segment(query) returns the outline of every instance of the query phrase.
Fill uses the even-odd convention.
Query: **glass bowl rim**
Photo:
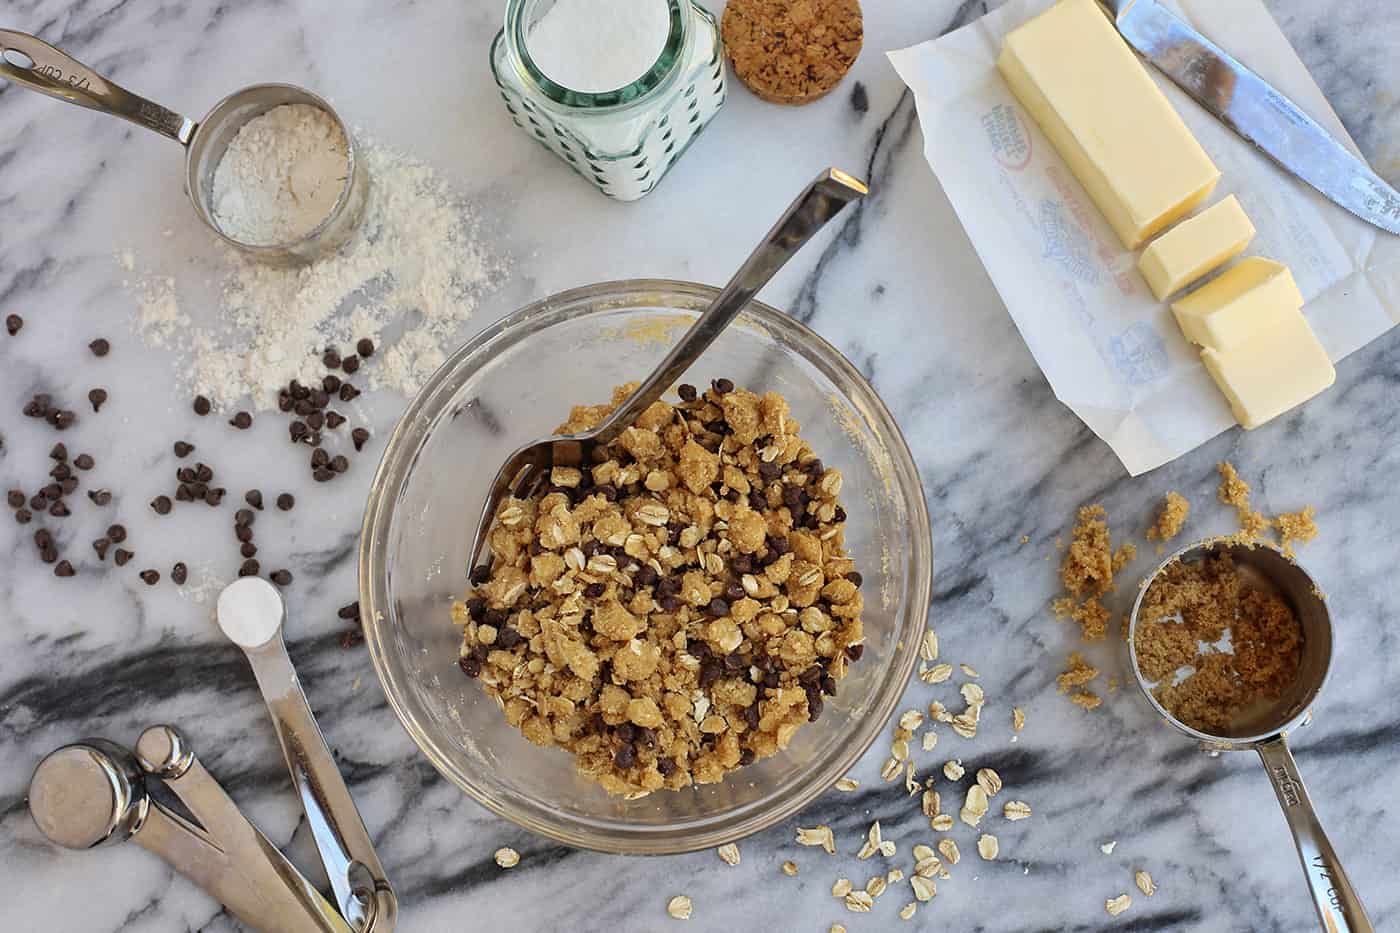
[[[631,279],[602,282],[554,293],[507,314],[456,349],[411,400],[392,431],[371,484],[361,530],[358,565],[361,623],[375,675],[397,720],[436,771],[488,810],[536,834],[570,846],[618,854],[672,854],[715,847],[757,833],[791,817],[824,793],[865,754],[893,715],[911,678],[929,606],[933,568],[931,527],[922,484],[908,445],[893,416],[868,381],[842,353],[800,321],[765,303],[750,299],[743,312],[774,331],[790,334],[809,362],[818,361],[867,397],[859,399],[863,414],[885,434],[885,449],[899,489],[913,492],[908,502],[910,589],[897,614],[894,648],[888,672],[876,687],[876,704],[852,727],[858,738],[840,753],[814,765],[807,781],[783,785],[763,807],[749,805],[676,829],[665,826],[592,826],[560,813],[538,799],[517,798],[518,803],[496,797],[455,766],[438,742],[418,724],[405,691],[398,690],[388,662],[385,630],[391,601],[386,570],[395,499],[414,468],[422,439],[420,426],[439,413],[451,396],[449,386],[463,365],[501,340],[525,330],[524,339],[547,326],[609,310],[647,307],[644,300],[661,294],[706,303],[720,292],[715,286],[670,279]],[[686,307],[655,309],[689,313]]]

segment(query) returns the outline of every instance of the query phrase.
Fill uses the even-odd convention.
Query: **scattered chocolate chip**
[[[373,355],[375,348],[373,341],[367,337],[358,339],[356,346],[356,351],[360,357],[367,358]]]
[[[337,455],[331,458],[329,465],[330,469],[337,473],[344,473],[348,470],[349,464],[348,459],[342,455]]]
[[[84,471],[92,469],[95,464],[94,458],[90,455],[85,453],[77,456],[73,461],[73,465],[79,469]]]
[[[339,377],[333,374],[326,374],[322,380],[322,387],[325,392],[329,394],[335,394],[343,383]]]
[[[42,551],[53,546],[53,540],[52,535],[46,528],[40,528],[35,531],[33,538],[36,547]]]
[[[333,430],[338,428],[345,423],[347,419],[338,412],[331,410],[326,413],[325,418],[325,423],[326,427]]]
[[[329,397],[328,393],[322,390],[313,390],[310,399],[315,409],[324,409],[329,403]]]
[[[313,469],[326,466],[329,462],[331,456],[322,448],[319,447],[313,450],[310,460],[310,463]]]
[[[174,442],[173,448],[175,455],[179,458],[183,458],[187,456],[196,449],[194,445],[181,440]]]
[[[202,395],[197,395],[193,401],[193,409],[196,415],[205,416],[209,414],[212,407],[209,399]]]
[[[275,584],[279,586],[287,586],[292,582],[293,576],[291,572],[285,569],[280,569],[272,572],[268,578]]]
[[[188,575],[188,570],[185,562],[176,562],[172,567],[170,576],[173,582],[178,585],[182,585],[187,581]]]
[[[288,428],[291,441],[295,443],[299,442],[307,435],[308,429],[305,423],[299,420],[295,420],[290,423]]]
[[[351,375],[357,372],[360,366],[360,357],[356,355],[352,355],[346,357],[342,362],[342,369],[347,375]]]
[[[845,575],[845,578],[859,588],[863,583],[863,576],[857,571],[852,570]]]
[[[164,495],[160,495],[151,501],[150,506],[158,515],[166,515],[170,513],[172,508],[172,503],[170,497]]]
[[[14,516],[17,523],[22,525],[30,522],[32,518],[32,514],[27,508],[20,508],[15,511]]]
[[[114,552],[114,561],[117,566],[123,566],[135,555],[131,551],[121,548],[117,548]]]
[[[279,509],[283,511],[289,511],[295,506],[295,497],[289,493],[283,493],[278,495],[276,502]]]
[[[288,388],[288,392],[291,397],[296,400],[306,399],[309,394],[309,390],[297,380],[293,379],[289,384]]]
[[[351,401],[359,396],[362,392],[347,382],[341,385],[338,394],[339,399],[343,402],[347,402]]]
[[[109,505],[112,499],[112,495],[110,491],[106,489],[98,489],[88,491],[88,496],[93,503],[99,506],[104,506]]]
[[[113,543],[120,543],[126,540],[127,536],[127,532],[124,526],[120,524],[112,524],[106,530],[106,535]]]
[[[204,500],[206,504],[212,507],[216,507],[220,505],[227,491],[224,487],[218,487],[207,490],[204,496]]]
[[[7,502],[12,509],[17,509],[23,507],[26,502],[26,496],[22,491],[13,489],[7,492]]]
[[[278,400],[278,410],[285,413],[293,411],[295,402],[284,389],[279,395]]]
[[[7,314],[5,321],[6,329],[9,335],[13,336],[17,335],[23,326],[24,322],[21,316],[17,314]]]
[[[486,584],[490,578],[490,569],[489,565],[482,564],[472,569],[469,576],[470,583],[475,586],[481,586]]]
[[[49,500],[57,500],[63,495],[62,486],[56,482],[45,486],[41,491],[45,498]]]
[[[250,558],[256,556],[258,549],[256,545],[251,541],[247,541],[240,544],[240,555],[245,558]]]
[[[43,511],[47,509],[49,499],[40,491],[31,497],[29,501],[30,508],[36,511]]]
[[[175,495],[177,501],[185,502],[193,500],[193,496],[189,485],[182,483],[177,488]]]
[[[678,386],[677,390],[678,394],[682,401],[687,402],[694,402],[698,396],[698,392],[695,386],[687,383],[683,383]]]
[[[338,368],[341,364],[341,358],[338,352],[333,348],[328,348],[324,353],[322,357],[322,362],[328,368],[333,369]]]
[[[636,750],[634,746],[630,744],[624,744],[619,747],[614,756],[614,763],[617,768],[624,770],[631,768],[635,764],[636,758]]]
[[[68,495],[74,492],[78,485],[78,480],[74,477],[69,476],[61,481],[61,490],[64,495]]]
[[[852,661],[859,661],[863,655],[865,647],[863,643],[848,646],[845,650],[847,658]]]
[[[100,560],[105,560],[106,553],[112,542],[107,538],[101,537],[96,539],[92,542],[92,546],[97,555]]]
[[[246,411],[239,411],[229,420],[229,424],[240,430],[246,430],[252,425],[253,419],[251,414]]]
[[[360,614],[359,605],[358,601],[341,607],[337,612],[337,617],[343,620],[358,619]]]
[[[370,437],[370,433],[366,428],[358,427],[351,430],[351,438],[354,448],[357,452],[362,450],[364,445]]]
[[[241,577],[254,576],[259,575],[260,569],[260,564],[256,559],[250,558],[242,562],[237,575]]]
[[[140,572],[139,578],[149,586],[153,586],[157,584],[160,578],[159,572],[154,569],[147,569]],[[117,554],[119,559],[122,552],[118,550]]]
[[[306,416],[305,421],[308,428],[315,431],[319,431],[325,424],[325,417],[323,413],[319,411],[314,411]]]
[[[72,471],[67,463],[59,462],[54,468],[50,470],[49,475],[57,481],[61,481],[72,476]]]
[[[99,357],[103,357],[107,356],[111,349],[109,341],[104,338],[97,338],[90,342],[88,346],[93,355]]]
[[[57,442],[51,449],[48,456],[55,461],[66,462],[69,456],[67,448],[62,442]]]
[[[729,614],[729,606],[727,601],[719,596],[710,601],[707,607],[707,611],[712,617],[719,618]]]
[[[606,590],[606,586],[600,582],[595,582],[587,585],[584,590],[584,595],[590,598],[596,599],[602,597]]]
[[[254,533],[252,528],[247,525],[235,525],[235,537],[241,542],[245,543],[251,541]]]
[[[477,678],[481,672],[481,663],[471,657],[463,657],[459,659],[459,667],[466,676],[470,678]]]
[[[727,378],[720,378],[712,382],[712,388],[717,394],[722,395],[733,392],[735,387],[733,382]]]
[[[50,413],[46,420],[55,428],[60,431],[65,430],[73,425],[77,419],[76,413],[70,410],[55,410]]]
[[[261,491],[257,489],[252,489],[245,492],[244,500],[255,509],[259,511],[263,510],[263,499]]]
[[[208,483],[213,479],[213,469],[206,464],[200,462],[195,464],[195,477],[199,482]]]
[[[75,571],[71,563],[66,559],[58,562],[54,568],[54,576],[62,578],[71,577],[75,575]]]
[[[67,517],[71,512],[63,501],[59,500],[52,503],[48,510],[49,515],[56,517]]]
[[[108,394],[106,390],[101,388],[94,388],[89,391],[87,396],[95,413],[99,411],[101,407],[108,399]]]

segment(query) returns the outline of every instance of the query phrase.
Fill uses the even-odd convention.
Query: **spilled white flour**
[[[295,377],[308,384],[325,373],[319,357],[329,345],[347,351],[357,338],[370,337],[381,350],[360,372],[366,385],[412,395],[452,350],[460,326],[474,311],[481,296],[504,272],[505,262],[485,246],[474,210],[427,165],[366,139],[361,146],[371,187],[362,223],[348,243],[336,254],[304,267],[275,267],[258,263],[231,249],[226,252],[219,296],[219,322],[210,326],[192,325],[176,299],[176,283],[168,277],[148,273],[126,284],[138,302],[137,326],[149,345],[173,347],[182,355],[180,374],[187,389],[223,405],[247,397],[259,408],[275,408],[277,391]],[[124,269],[135,269],[135,257],[128,250],[117,256]]]

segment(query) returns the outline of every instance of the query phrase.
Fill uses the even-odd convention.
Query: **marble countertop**
[[[931,613],[947,659],[976,666],[991,703],[981,736],[961,748],[950,733],[922,769],[958,752],[970,764],[992,763],[1035,816],[999,826],[1001,860],[981,863],[963,827],[965,860],[909,926],[966,930],[1315,930],[1316,922],[1270,785],[1250,754],[1209,759],[1159,725],[1126,688],[1088,715],[1056,696],[1053,677],[1078,638],[1046,609],[1055,589],[1055,545],[1080,503],[1103,501],[1119,533],[1139,541],[1153,504],[1170,488],[1193,500],[1192,534],[1229,530],[1232,518],[1214,500],[1216,462],[1233,460],[1269,512],[1316,505],[1322,534],[1302,555],[1331,597],[1339,637],[1333,681],[1295,747],[1323,819],[1380,929],[1400,924],[1400,811],[1389,798],[1400,756],[1394,687],[1400,668],[1386,592],[1400,548],[1400,499],[1395,490],[1394,334],[1339,364],[1337,386],[1298,414],[1248,434],[1233,430],[1164,468],[1131,481],[1107,448],[1052,397],[923,160],[912,102],[881,53],[943,33],[997,4],[951,0],[884,0],[866,5],[866,50],[841,91],[806,109],[774,110],[735,86],[726,109],[656,193],[631,206],[605,201],[509,124],[484,63],[501,14],[499,0],[415,3],[303,0],[251,5],[33,0],[8,6],[2,25],[37,33],[134,89],[195,111],[245,83],[286,79],[325,93],[352,123],[432,164],[476,205],[514,274],[485,300],[463,336],[527,301],[580,283],[639,275],[721,282],[796,187],[829,163],[864,171],[875,194],[775,280],[764,298],[797,314],[859,364],[899,418],[926,482],[938,562]],[[436,775],[392,717],[362,647],[342,650],[336,609],[355,597],[355,542],[373,458],[362,459],[340,483],[317,486],[289,460],[282,474],[300,502],[262,541],[264,559],[293,569],[291,651],[403,902],[402,930],[664,930],[673,893],[693,898],[692,930],[894,930],[909,889],[887,892],[869,915],[850,914],[827,891],[838,876],[862,882],[884,866],[855,860],[858,838],[876,817],[902,853],[935,837],[898,785],[878,780],[883,746],[860,762],[858,793],[828,792],[797,819],[740,843],[742,864],[729,868],[711,851],[646,860],[560,848],[489,814]],[[0,922],[8,930],[169,932],[239,928],[211,899],[135,846],[76,854],[51,848],[32,827],[23,795],[32,766],[50,748],[89,734],[130,742],[150,722],[179,723],[241,807],[303,866],[314,861],[261,701],[243,658],[212,627],[207,587],[146,586],[77,546],[78,578],[56,580],[7,511],[0,537],[0,853],[8,881]],[[136,338],[114,250],[138,243],[174,262],[206,234],[181,199],[181,152],[156,136],[4,86],[0,91],[0,311],[26,317],[20,338],[0,337],[0,485],[28,484],[54,433],[18,413],[34,391],[79,392],[99,376],[113,402],[62,439],[91,454],[147,564],[167,567],[228,519],[181,512],[163,525],[143,504],[163,486],[171,439],[187,435],[239,491],[270,470],[256,439],[195,418],[175,382],[179,359]],[[1268,0],[1268,4],[1373,164],[1394,183],[1400,177],[1400,7]],[[384,393],[362,399],[378,450],[404,400]],[[842,845],[836,858],[792,844],[796,825],[831,824]],[[79,509],[63,532],[86,542],[104,520]],[[1121,650],[1113,642],[1088,649],[1106,672],[1124,674]],[[1133,889],[1133,870],[1148,869],[1160,889],[1150,900]],[[498,870],[491,853],[508,844],[523,855],[517,868]],[[114,345],[109,358],[94,362],[82,346],[100,334]],[[1104,899],[1133,892],[1130,912],[1110,920]],[[1030,722],[1012,744],[1008,709],[1023,706]],[[905,706],[924,707],[933,689],[914,682]],[[1147,548],[1128,576],[1149,568]]]

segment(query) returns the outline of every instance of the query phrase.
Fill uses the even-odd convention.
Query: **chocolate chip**
[[[12,509],[17,509],[23,507],[26,502],[26,496],[22,491],[13,489],[7,492],[7,502]]]
[[[746,766],[752,764],[756,759],[756,754],[752,748],[744,748],[741,752],[738,764],[741,766]],[[757,728],[755,725],[753,728]]]
[[[40,558],[44,563],[53,564],[58,558],[58,554],[55,548],[49,547],[40,551]]]
[[[356,373],[360,367],[360,357],[353,355],[349,355],[342,362],[342,370],[348,375]]]
[[[339,377],[333,374],[326,374],[322,380],[322,387],[325,392],[329,394],[335,394],[343,383]]]
[[[319,410],[325,408],[329,403],[329,397],[328,393],[322,390],[313,390],[310,399],[314,408]]]
[[[606,586],[600,582],[595,582],[587,585],[584,590],[584,595],[589,598],[599,598],[603,596],[606,590]]]
[[[643,565],[638,571],[635,578],[637,584],[644,587],[651,586],[657,583],[659,576],[656,570],[649,565]]]
[[[195,477],[199,482],[208,483],[213,479],[213,471],[211,467],[201,462],[194,465]]]
[[[65,430],[73,425],[77,419],[76,413],[70,410],[62,410],[60,411],[54,411],[49,414],[47,421],[55,428],[60,431]]]
[[[745,598],[746,594],[742,586],[737,583],[731,582],[726,586],[724,596],[732,603]]]
[[[332,369],[337,368],[341,365],[341,358],[339,353],[333,348],[329,348],[323,353],[322,360],[323,364],[328,368]]]
[[[303,385],[298,380],[294,379],[288,384],[288,393],[294,399],[299,400],[306,399],[309,395],[309,389]]]
[[[338,394],[339,399],[343,402],[347,402],[351,401],[359,396],[362,392],[346,381],[340,388]]]
[[[284,388],[279,394],[278,399],[278,409],[282,412],[292,412],[294,405],[294,401]]]
[[[30,522],[32,518],[32,514],[27,508],[20,508],[15,511],[14,516],[17,523],[22,525]]]
[[[475,659],[470,657],[463,657],[458,660],[459,667],[466,676],[470,678],[477,678],[481,672],[481,663]]]
[[[187,581],[188,573],[186,564],[182,562],[176,562],[172,567],[170,576],[173,582],[178,585],[182,585]]]
[[[634,746],[630,744],[624,744],[618,748],[614,756],[614,763],[616,767],[622,770],[630,769],[635,764],[636,758],[636,751]]]
[[[253,489],[245,492],[244,500],[255,509],[259,511],[263,510],[263,499],[261,491],[257,489]]]
[[[694,402],[698,396],[698,391],[694,385],[683,383],[677,387],[678,395],[683,402]]]
[[[268,578],[275,584],[279,586],[287,586],[293,581],[293,574],[288,570],[284,569],[280,569],[272,572]]]
[[[325,417],[323,413],[319,411],[313,411],[306,416],[305,421],[307,426],[313,430],[319,430],[325,425]]]
[[[707,607],[708,614],[716,618],[727,616],[729,613],[729,606],[726,600],[722,598],[716,597],[710,601]]]
[[[829,696],[834,696],[837,691],[836,680],[829,674],[822,677],[820,683],[820,687],[823,693]]]
[[[353,628],[342,633],[340,640],[340,646],[344,649],[349,649],[358,645],[364,641],[363,633],[357,628]],[[478,669],[481,662],[477,661]]]
[[[114,561],[117,566],[123,566],[134,556],[133,552],[122,548],[117,548],[114,553]]]
[[[106,553],[112,542],[107,538],[101,537],[96,539],[92,542],[92,546],[97,555],[100,560],[105,560]]]
[[[88,496],[93,503],[99,506],[104,506],[109,505],[112,499],[112,495],[110,491],[106,489],[98,489],[88,491]]]
[[[843,508],[839,505],[834,508],[833,522],[838,523],[844,523],[847,518],[847,514]]]
[[[255,520],[255,514],[249,509],[240,509],[236,511],[234,521],[236,527],[251,526]]]
[[[49,453],[49,457],[56,461],[62,462],[67,461],[69,455],[66,446],[61,442],[57,442],[51,449]]]
[[[193,409],[196,415],[205,416],[209,414],[212,408],[210,400],[206,397],[202,395],[197,395],[193,401]]]
[[[469,575],[469,580],[472,585],[477,586],[484,586],[490,579],[490,566],[483,564],[472,569]]]
[[[49,500],[41,491],[30,497],[29,504],[30,508],[36,511],[44,511],[47,509]]]
[[[308,429],[305,423],[296,419],[289,424],[289,432],[290,438],[293,443],[299,442],[306,436]]]
[[[73,465],[79,469],[84,471],[92,469],[95,464],[94,458],[85,453],[77,456],[73,461]]]
[[[149,586],[153,586],[157,584],[160,578],[159,572],[154,569],[146,569],[139,573],[139,578]],[[122,553],[119,550],[118,556]]]
[[[78,480],[75,478],[70,476],[61,481],[61,488],[64,495],[68,495],[75,491],[78,485]]]
[[[283,493],[278,495],[276,502],[278,508],[283,511],[289,511],[295,506],[295,497],[289,493]]]
[[[852,570],[845,575],[845,579],[853,583],[856,587],[860,587],[863,582],[863,577],[859,572]]]
[[[127,536],[127,532],[123,525],[119,524],[112,524],[106,530],[106,535],[113,543],[120,543],[126,540]]]
[[[663,777],[668,776],[676,771],[677,766],[673,758],[669,757],[659,757],[656,762],[656,766],[659,772]]]
[[[331,470],[337,473],[344,473],[348,470],[349,464],[348,459],[343,455],[335,455],[331,460],[329,465]]]
[[[319,447],[313,450],[310,460],[310,464],[313,469],[326,466],[329,462],[330,456],[327,451]]]
[[[7,314],[5,321],[6,329],[9,335],[13,336],[17,335],[23,326],[24,322],[21,316],[17,314]]]
[[[375,346],[373,342],[370,338],[364,337],[358,340],[356,344],[356,350],[359,356],[366,358],[372,356],[375,350]]]
[[[253,529],[246,525],[237,525],[235,528],[235,537],[241,542],[248,542],[252,540],[253,536]]]
[[[179,458],[183,458],[187,456],[196,449],[194,445],[181,440],[174,442],[173,448],[175,455]]]
[[[360,614],[359,602],[354,602],[341,607],[337,611],[337,617],[343,620],[358,619]]]
[[[111,348],[109,341],[104,338],[97,338],[90,342],[88,346],[93,355],[100,357],[105,357],[109,353]]]
[[[345,423],[347,419],[342,415],[335,411],[331,410],[326,413],[325,418],[325,423],[326,427],[333,430],[338,428]]]
[[[675,595],[668,595],[662,597],[659,601],[662,611],[669,613],[674,613],[680,608],[680,600]]]
[[[34,534],[33,539],[36,546],[40,551],[53,547],[53,541],[52,535],[46,528],[39,528]]]
[[[701,687],[706,688],[712,685],[720,679],[723,674],[722,664],[711,659],[702,663],[699,673],[699,682]]]
[[[865,647],[863,643],[848,646],[845,650],[847,658],[852,661],[859,661],[863,655]]]
[[[87,395],[94,412],[98,412],[103,404],[108,400],[108,394],[106,390],[102,388],[94,388],[89,391]]]
[[[712,387],[717,394],[722,395],[733,392],[735,387],[733,382],[727,378],[720,378],[712,382]]]
[[[240,545],[240,555],[245,558],[255,557],[258,552],[258,548],[252,541],[244,542]]]
[[[818,720],[822,714],[824,706],[823,702],[819,693],[809,691],[807,695],[808,703],[808,715],[810,723]]]
[[[62,578],[71,577],[75,575],[75,571],[71,563],[66,559],[58,562],[54,568],[54,576]]]
[[[498,632],[496,642],[497,645],[506,650],[512,649],[524,641],[524,636],[520,634],[517,630],[509,626],[504,626]]]
[[[64,502],[60,500],[52,503],[48,511],[51,516],[58,517],[66,517],[70,515],[70,511]]]
[[[183,502],[192,501],[193,497],[190,486],[187,484],[182,483],[177,488],[175,495],[175,500]]]
[[[758,467],[758,471],[761,477],[766,481],[771,481],[779,476],[782,470],[781,465],[776,462],[767,462],[760,460]]]
[[[169,514],[172,508],[172,503],[170,498],[164,495],[160,495],[153,499],[150,504],[152,509],[159,515],[165,515]]]
[[[244,560],[239,569],[238,576],[241,577],[256,576],[260,571],[260,564],[256,559],[251,558]]]
[[[356,427],[351,432],[351,438],[354,448],[357,452],[362,450],[364,445],[370,437],[370,432],[363,427]]]
[[[229,420],[229,424],[240,430],[247,430],[251,425],[253,420],[251,414],[246,411],[239,411]]]
[[[179,467],[175,472],[176,479],[181,483],[185,484],[194,483],[197,479],[196,472],[193,467]]]

